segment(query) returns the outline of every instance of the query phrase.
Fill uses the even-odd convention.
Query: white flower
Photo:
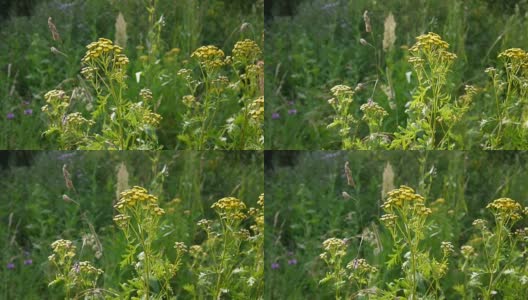
[[[247,280],[247,282],[248,286],[252,287],[255,283],[256,282],[255,278],[251,277]]]
[[[506,269],[508,270],[504,270],[503,274],[507,275],[515,273],[515,270],[513,269]]]

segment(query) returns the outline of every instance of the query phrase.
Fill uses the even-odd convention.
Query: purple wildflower
[[[7,119],[11,119],[10,120],[15,118],[15,117],[14,113],[10,112],[8,113],[7,114]]]
[[[25,115],[32,115],[33,111],[32,109],[25,109],[24,112]]]
[[[7,264],[7,269],[14,269],[15,268],[15,264],[11,262]]]
[[[32,265],[33,262],[32,259],[28,259],[24,260],[24,265]]]
[[[294,258],[289,260],[288,259],[288,264],[291,265],[296,265],[297,264],[297,260]]]
[[[280,118],[280,114],[278,112],[274,112],[273,114],[272,112],[272,119],[279,119]]]
[[[279,269],[280,266],[279,263],[275,262],[271,264],[271,268],[274,269],[272,270]]]
[[[297,114],[297,110],[295,109],[292,109],[288,110],[288,112],[289,115],[293,115]]]

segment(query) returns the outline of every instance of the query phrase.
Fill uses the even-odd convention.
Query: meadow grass
[[[439,299],[461,299],[492,298],[513,299],[526,292],[526,264],[521,257],[525,250],[524,229],[527,223],[524,178],[526,174],[526,152],[438,151],[346,151],[297,152],[296,163],[292,166],[280,165],[280,151],[275,161],[267,165],[265,189],[268,198],[266,216],[265,259],[266,299],[304,299],[307,294],[313,299],[393,299],[397,297]]]
[[[146,298],[153,299],[175,297],[185,299],[207,299],[227,296],[232,299],[261,298],[263,294],[263,175],[262,154],[255,152],[133,152],[76,151],[72,152],[34,152],[32,164],[26,167],[13,166],[0,171],[3,177],[0,215],[2,266],[0,270],[0,298],[50,299],[79,298],[102,299]],[[236,211],[231,210],[227,202],[238,204]]]
[[[2,21],[0,67],[0,96],[4,104],[0,112],[0,147],[4,149],[228,149],[261,149],[263,145],[262,129],[263,73],[261,50],[263,46],[263,1],[188,0],[176,2],[164,0],[130,1],[125,5],[117,2],[96,0],[88,2],[34,1],[30,16],[13,16]],[[105,62],[99,71],[95,62],[87,61],[86,46],[105,38],[121,48],[119,55],[124,55],[121,73],[117,73]],[[224,52],[226,61],[213,73],[208,73],[202,68],[203,62],[193,55],[201,46],[213,45]],[[63,90],[69,101],[61,113],[54,117],[41,110],[47,104],[46,93],[52,90]],[[252,40],[259,48],[253,55],[234,50],[236,43]],[[153,96],[148,103],[140,95],[142,89],[148,89]],[[69,113],[71,124],[83,126],[67,126]],[[194,97],[194,103],[185,100]],[[186,76],[180,76],[183,69]]]
[[[301,2],[293,16],[276,16],[267,23],[265,53],[267,62],[265,70],[267,103],[265,123],[266,149],[524,149],[526,127],[524,91],[524,68],[509,66],[525,59],[524,50],[520,50],[518,59],[513,61],[509,49],[527,49],[528,42],[522,33],[526,25],[525,17],[526,1],[496,3],[482,0],[460,1],[333,1],[317,0]],[[344,102],[336,97],[333,87],[347,85],[354,94]],[[424,52],[423,44],[442,40]],[[439,39],[430,39],[434,35]]]

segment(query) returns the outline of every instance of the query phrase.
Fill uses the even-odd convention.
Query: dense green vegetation
[[[25,5],[12,5],[12,15],[1,20],[0,40],[0,99],[3,105],[0,111],[0,148],[5,149],[199,149],[262,149],[262,76],[263,18],[263,1],[186,0],[177,2],[165,0],[133,1],[95,1],[24,1]],[[97,71],[85,67],[99,67],[82,57],[92,57],[96,52],[85,54],[86,46],[105,37],[121,47],[119,72],[113,72],[112,65],[102,64]],[[253,52],[235,51],[235,44],[248,39],[254,42]],[[200,55],[199,47],[214,45],[221,56]],[[61,97],[59,102],[44,96],[51,90],[63,91],[68,98]],[[204,67],[210,59],[220,59],[214,70]],[[145,99],[142,89],[152,96]],[[64,106],[62,110],[54,108],[60,104]],[[19,16],[14,14],[21,11],[26,14]]]
[[[526,145],[526,102],[524,90],[526,81],[525,68],[520,66],[527,58],[525,50],[505,52],[512,48],[528,49],[528,41],[525,34],[527,1],[450,0],[446,1],[373,1],[369,0],[339,1],[316,0],[299,3],[293,16],[277,16],[267,21],[265,50],[266,60],[266,149],[476,149],[524,149]],[[434,31],[447,45],[435,40],[431,55],[427,56],[420,50],[428,42],[417,44],[417,37]],[[338,98],[332,88],[340,85],[350,86],[352,95],[344,100]],[[443,58],[443,53],[449,53],[450,63],[442,67],[433,58]],[[414,44],[418,49],[411,51]]]
[[[137,297],[155,299],[176,297],[180,299],[215,299],[218,293],[231,299],[259,298],[263,291],[263,227],[261,202],[257,203],[263,191],[263,173],[262,154],[254,152],[137,152],[86,152],[33,152],[30,166],[12,166],[1,170],[0,221],[0,251],[2,255],[0,273],[0,299],[85,299],[83,295],[93,299],[121,299]],[[143,186],[149,195],[149,206],[130,206],[134,193],[140,203],[145,192],[132,186]],[[95,279],[82,272],[88,264],[104,272]],[[236,219],[225,211],[229,203],[238,205]],[[72,250],[75,256],[59,264],[59,257]],[[144,235],[133,236],[136,231]],[[224,256],[222,249],[229,250]],[[252,206],[258,210],[249,211]]]
[[[394,299],[398,296],[410,299],[426,298],[431,299],[515,299],[526,293],[527,264],[523,257],[526,250],[526,227],[528,223],[525,179],[527,175],[526,152],[388,151],[321,152],[298,153],[295,166],[280,166],[280,152],[274,155],[274,167],[267,170],[265,187],[267,197],[265,250],[266,272],[266,299],[304,299],[309,294],[311,299]],[[389,193],[402,185],[410,187],[423,197],[423,203],[409,191],[400,202],[398,192]],[[331,254],[340,251],[333,263],[341,262],[340,268],[329,263]],[[408,236],[401,236],[398,230],[405,228],[411,230]],[[390,219],[396,220],[399,227],[390,227]],[[403,204],[406,209],[393,208],[398,203]],[[514,199],[497,201],[504,197]]]

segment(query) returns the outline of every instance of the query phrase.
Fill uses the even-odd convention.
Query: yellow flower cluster
[[[361,105],[360,110],[364,112],[363,120],[379,120],[383,118],[388,115],[387,111],[382,107],[371,99],[369,99],[367,103]]]
[[[473,95],[477,94],[478,91],[477,88],[471,85],[465,85],[465,93],[468,95]]]
[[[408,59],[408,62],[416,66],[422,65],[425,61],[424,59],[419,57],[413,56]]]
[[[41,108],[42,112],[52,115],[60,115],[61,118],[69,104],[70,97],[62,90],[51,90],[44,95],[47,104]]]
[[[191,54],[191,57],[196,58],[200,63],[203,66],[210,69],[218,68],[224,66],[225,62],[224,61],[224,52],[220,49],[215,46],[210,45],[208,46],[204,46],[200,47]]]
[[[389,211],[391,208],[401,208],[406,203],[424,203],[425,199],[422,195],[416,194],[414,190],[408,186],[402,185],[400,188],[393,190],[388,193],[388,198],[386,202],[381,207]]]
[[[87,274],[96,275],[100,275],[104,273],[103,270],[95,268],[90,262],[87,261],[83,261],[78,263],[79,272]]]
[[[191,245],[193,246],[189,247],[189,254],[193,257],[197,258],[208,255],[204,252],[204,251],[202,247],[203,246],[197,245]]]
[[[212,80],[212,84],[220,91],[224,90],[222,89],[229,84],[229,80],[228,77],[221,75],[223,76],[218,76],[218,77]]]
[[[74,243],[72,241],[68,240],[61,239],[52,243],[51,246],[53,250],[53,252],[61,256],[62,257],[67,257],[71,258],[75,256],[76,246],[72,244]],[[52,260],[56,257],[53,255],[48,258]]]
[[[175,242],[174,247],[178,252],[183,253],[187,252],[188,250],[186,245],[184,244],[186,243],[180,242]]]
[[[487,226],[487,221],[483,219],[477,219],[473,221],[472,225],[479,229],[485,229]]]
[[[158,198],[148,193],[146,189],[138,186],[134,186],[133,188],[120,193],[120,200],[113,207],[122,212],[124,208],[130,208],[134,207],[138,204],[145,204],[141,206],[147,209],[151,209],[157,215],[162,215],[165,213],[163,209],[159,207],[157,203],[158,202]],[[123,218],[119,216],[118,221],[122,222]]]
[[[190,108],[196,107],[199,106],[200,103],[197,101],[196,100],[195,96],[191,95],[186,95],[182,97],[182,103],[186,106]]]
[[[475,250],[472,246],[468,245],[463,245],[461,248],[461,254],[465,257],[463,258],[468,259],[474,256],[476,256]]]
[[[528,236],[528,227],[524,227],[526,228],[520,228],[515,230],[515,236],[522,239],[526,241]]]
[[[330,239],[326,239],[323,243],[323,249],[326,251],[331,253],[345,250],[346,248],[346,244],[344,240],[343,239],[335,238],[328,238]]]
[[[500,198],[495,200],[491,203],[486,206],[486,208],[491,209],[498,217],[507,219],[516,220],[521,219],[521,215],[523,211],[523,207],[517,202],[509,198]]]
[[[251,63],[262,53],[257,43],[249,39],[245,39],[245,40],[237,42],[234,47],[233,52],[232,50],[234,59],[243,62],[247,63]]]
[[[145,101],[147,101],[152,100],[153,96],[153,95],[150,89],[148,89],[144,88],[143,90],[142,88],[139,94],[141,98]]]
[[[264,207],[264,193],[262,193],[259,197],[258,202],[257,200],[257,204],[261,206],[262,207]]]
[[[211,220],[203,219],[202,219],[197,222],[197,226],[201,227],[205,230],[208,231],[210,229],[213,222]]]
[[[352,88],[346,85],[337,85],[333,87],[332,86],[331,91],[332,93],[335,97],[340,98],[343,96],[349,97],[353,96],[354,92],[353,92]]]
[[[162,118],[159,114],[151,112],[146,112],[143,116],[143,121],[147,124],[154,127],[158,127]]]
[[[93,42],[86,46],[88,50],[85,55],[81,61],[86,64],[90,64],[90,62],[94,62],[100,58],[104,61],[109,57],[113,60],[114,65],[119,67],[126,66],[129,62],[128,58],[122,53],[123,49],[119,46],[113,44],[111,40],[104,38],[99,38],[97,42]]]
[[[447,242],[443,241],[441,244],[441,248],[444,254],[444,256],[448,256],[453,253],[454,253],[454,247],[451,242]]]
[[[73,112],[75,113],[68,114],[65,118],[65,125],[72,128],[78,128],[86,124],[87,125],[91,126],[91,125],[95,124],[95,122],[91,120],[84,118],[80,112]]]
[[[449,48],[449,44],[447,42],[443,41],[441,37],[437,34],[432,32],[427,33],[429,34],[424,34],[417,37],[417,41],[414,46],[410,48],[410,51],[416,51],[417,49],[424,48],[434,48],[432,47],[447,49]]]
[[[417,37],[417,42],[408,50],[419,58],[422,52],[429,55],[434,55],[434,58],[443,59],[450,62],[457,58],[456,54],[447,51],[449,44],[443,40],[439,35],[435,33],[430,32],[427,34],[421,35]],[[409,62],[416,64],[422,62],[418,59],[413,59],[412,56]]]
[[[182,69],[178,70],[177,75],[182,77],[188,81],[191,81],[192,79],[192,70],[183,68],[185,69]]]
[[[260,228],[263,228],[264,224],[264,216],[262,215],[260,215],[256,217],[255,220],[256,225]]]
[[[117,208],[121,208],[125,206],[135,206],[137,202],[141,202],[143,201],[147,202],[156,203],[158,199],[155,196],[148,194],[148,192],[144,187],[135,186],[128,190],[124,191],[120,193],[120,201],[116,204]],[[119,206],[122,204],[123,206]]]
[[[222,210],[242,210],[246,208],[246,205],[240,200],[234,197],[224,197],[216,202],[210,207],[212,208]]]
[[[263,76],[264,66],[264,64],[263,63],[259,63],[257,64],[253,64],[246,67],[246,74],[242,74],[241,77],[242,79],[249,78],[250,81],[252,77],[253,78],[260,76]]]
[[[375,273],[379,270],[377,268],[368,264],[366,260],[362,258],[358,258],[360,259],[354,259],[347,264],[346,268],[355,271],[353,272],[368,273]]]
[[[97,42],[93,42],[86,46],[87,50],[88,49],[85,55],[81,61],[86,64],[93,62],[100,58],[104,60],[109,57],[113,59],[116,66],[123,66],[127,65],[129,61],[127,57],[122,53],[123,49],[119,46],[113,44],[111,40],[104,38],[99,38]]]
[[[392,214],[385,214],[380,217],[380,221],[381,221],[388,227],[392,226],[395,224],[397,217],[396,215]]]
[[[237,232],[235,232],[235,236],[239,239],[244,241],[249,239],[251,236],[250,232],[246,229],[241,229]]]
[[[250,107],[249,113],[254,120],[263,120],[264,112],[264,97],[262,96],[256,99],[250,104],[249,109]]]
[[[415,213],[419,214],[420,215],[429,215],[433,212],[432,211],[430,208],[426,207],[424,203],[416,203],[413,208],[414,208]]]
[[[518,48],[511,48],[501,52],[498,56],[498,58],[508,59],[515,60],[524,60],[528,58],[528,54],[522,49]]]
[[[206,256],[206,254],[203,249],[200,245],[192,245],[189,249],[189,253],[192,257],[196,258],[200,258],[204,256]]]
[[[473,98],[477,93],[478,92],[477,88],[471,85],[465,85],[465,93],[464,95],[460,97],[460,101],[465,104],[467,104],[471,103]]]
[[[50,90],[52,91],[48,91],[44,96],[45,99],[47,103],[51,103],[55,101],[55,100],[59,100],[64,103],[68,103],[69,101],[69,96],[62,90]]]
[[[84,67],[81,69],[81,73],[86,79],[90,80],[93,79],[95,74],[97,73],[98,69],[99,68],[93,67]]]
[[[129,219],[131,218],[130,216],[122,214],[117,214],[113,219],[113,221],[117,223],[118,226],[122,228],[126,227],[127,224]]]
[[[234,197],[226,197],[221,199],[214,203],[211,207],[219,212],[220,216],[225,219],[242,220],[246,218],[246,215],[242,211],[246,209],[246,205],[240,200]]]

